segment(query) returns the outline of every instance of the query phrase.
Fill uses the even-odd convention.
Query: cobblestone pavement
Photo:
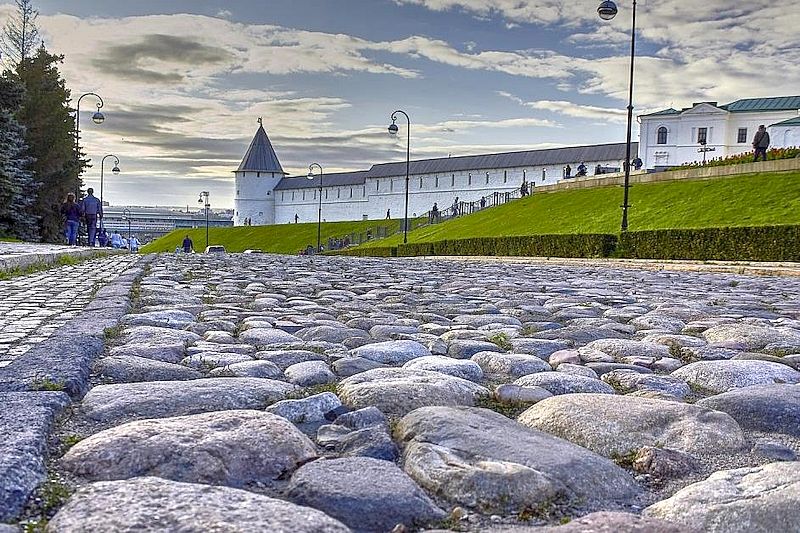
[[[796,530],[800,487],[800,279],[618,269],[594,265],[568,266],[459,261],[251,256],[160,256],[141,282],[138,307],[122,318],[121,334],[94,365],[93,386],[56,434],[75,445],[55,461],[76,492],[48,523],[48,531],[98,530],[269,531],[414,531],[447,523],[467,531],[530,531],[532,525],[555,525],[564,517],[574,520],[563,531],[751,532]]]
[[[94,293],[100,288],[110,282],[123,270],[137,260],[138,256],[114,255],[41,271],[30,275],[17,277],[0,282],[0,367],[6,366],[15,358],[25,353],[33,346],[41,342],[81,311],[92,299]],[[10,246],[0,245],[0,253],[22,253],[18,245]],[[66,249],[70,248],[44,245],[25,245],[23,249]]]
[[[54,252],[73,251],[84,248],[73,247],[62,245],[49,244],[29,243],[0,242],[0,258],[17,256],[27,254],[50,253]]]

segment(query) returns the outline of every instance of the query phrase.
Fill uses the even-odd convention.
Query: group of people
[[[60,211],[65,218],[65,236],[70,246],[76,246],[81,220],[85,221],[88,233],[88,244],[91,248],[95,246],[97,234],[97,221],[103,217],[102,203],[93,194],[93,188],[87,189],[87,196],[77,203],[75,194],[69,193],[66,199],[62,204]]]
[[[85,222],[87,229],[87,246],[92,247],[98,246],[120,249],[128,248],[132,251],[139,251],[140,242],[135,235],[126,240],[117,230],[110,236],[103,227],[98,234],[98,221],[103,219],[103,209],[102,202],[94,196],[94,188],[88,188],[86,197],[76,203],[75,194],[69,193],[61,206],[60,211],[65,220],[64,233],[69,246],[78,246],[78,235],[81,221]]]

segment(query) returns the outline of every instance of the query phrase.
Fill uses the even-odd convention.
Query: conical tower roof
[[[237,171],[250,171],[267,172],[285,174],[264,128],[261,119],[259,119],[259,127]]]

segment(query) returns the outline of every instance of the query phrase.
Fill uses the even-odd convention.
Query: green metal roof
[[[639,115],[641,116],[650,117],[648,116],[652,116],[673,115],[679,114],[682,112],[670,107],[669,109],[667,109],[648,114],[644,115]]]
[[[800,125],[800,116],[799,116],[784,121],[773,124],[769,127],[776,126],[789,126]]]
[[[785,97],[761,98],[741,99],[720,107],[734,113],[739,112],[779,111],[786,110],[795,110],[800,109],[800,96],[787,96]]]

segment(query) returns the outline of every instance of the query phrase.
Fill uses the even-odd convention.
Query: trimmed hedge
[[[430,243],[417,243],[398,246],[397,256],[415,256],[424,255],[447,256],[526,256],[553,257],[607,257],[614,252],[616,245],[616,236],[607,234],[555,234],[549,235],[490,237],[441,241]]]
[[[397,257],[397,247],[356,247],[342,250],[324,252],[325,255],[335,255],[361,257]]]
[[[616,256],[627,258],[656,259],[726,260],[739,261],[800,261],[800,226],[794,225],[781,226],[739,227],[660,230],[632,232],[620,234]]]

